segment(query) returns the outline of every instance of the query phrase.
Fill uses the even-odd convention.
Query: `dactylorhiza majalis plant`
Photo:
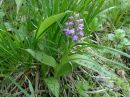
[[[78,42],[78,40],[84,36],[84,31],[83,33],[84,27],[83,19],[81,19],[79,14],[74,14],[74,16],[70,16],[68,21],[66,23],[65,21],[65,26],[63,32],[64,30],[64,33],[66,36],[70,36],[74,42]]]

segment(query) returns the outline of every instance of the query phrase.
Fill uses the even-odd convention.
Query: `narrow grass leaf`
[[[32,84],[28,78],[26,76],[27,81],[28,80],[30,92],[31,92],[31,96],[29,97],[35,97],[35,94]]]
[[[27,92],[27,91],[20,86],[13,78],[9,77],[9,78],[12,82],[14,84],[20,89],[22,93],[24,93],[27,97],[31,97]]]

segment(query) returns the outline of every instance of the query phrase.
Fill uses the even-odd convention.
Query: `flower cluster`
[[[78,42],[79,38],[82,38],[84,35],[84,31],[83,33],[84,26],[83,19],[80,18],[79,14],[75,14],[75,15],[68,18],[70,19],[66,22],[65,23],[64,33],[66,36],[70,36],[74,42]]]

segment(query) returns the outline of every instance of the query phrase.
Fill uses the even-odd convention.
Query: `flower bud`
[[[78,42],[78,36],[76,35],[73,36],[73,41]]]

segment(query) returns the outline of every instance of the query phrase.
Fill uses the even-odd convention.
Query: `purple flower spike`
[[[79,36],[75,35],[72,37],[74,42],[78,42],[78,37]]]
[[[80,14],[78,13],[79,14],[74,14],[74,16],[70,16],[68,21],[66,22],[65,23],[65,29],[63,30],[65,35],[69,37],[75,42],[77,43],[80,37],[81,39],[84,35],[84,31],[83,33],[84,26],[83,19],[80,18]]]
[[[82,38],[84,35],[85,34],[81,31],[80,30],[79,34]]]

